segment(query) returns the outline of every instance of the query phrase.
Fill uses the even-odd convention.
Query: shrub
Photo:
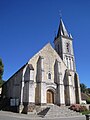
[[[82,106],[78,104],[74,104],[72,105],[68,108],[77,112],[87,111],[87,110],[86,106]]]
[[[87,110],[86,106],[81,106],[80,108],[80,112],[87,111]]]
[[[90,98],[87,98],[86,100],[87,104],[90,104]]]

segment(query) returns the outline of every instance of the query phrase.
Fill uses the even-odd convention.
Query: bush
[[[87,99],[86,100],[87,104],[90,104],[90,98],[89,98]]]
[[[72,105],[68,108],[77,112],[87,111],[87,110],[86,106],[82,106],[78,104],[74,104]]]
[[[80,112],[87,111],[87,110],[86,106],[81,106],[80,108]]]
[[[83,116],[84,115],[90,114],[90,113],[89,109],[88,111],[85,111],[81,112]]]

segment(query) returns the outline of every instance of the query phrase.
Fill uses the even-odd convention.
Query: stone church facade
[[[28,112],[32,111],[31,107],[32,108],[34,109],[34,106],[37,105],[46,105],[50,104],[61,105],[69,105],[78,103],[79,105],[81,102],[81,97],[79,80],[78,73],[77,75],[76,68],[74,55],[73,48],[73,39],[71,35],[69,35],[62,20],[61,18],[60,21],[58,32],[57,35],[54,40],[55,49],[52,47],[50,43],[49,43],[45,46],[36,54],[21,68],[7,81],[5,83],[3,86],[3,90],[2,95],[4,98],[13,99],[18,99],[19,101],[19,112],[22,112],[23,109],[27,109],[27,113]]]

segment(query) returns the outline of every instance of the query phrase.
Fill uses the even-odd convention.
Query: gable
[[[57,53],[50,44],[49,42],[46,46],[45,46],[36,54],[29,60],[28,64],[32,64],[32,65],[34,69],[35,76],[34,81],[36,79],[37,69],[37,63],[40,56],[42,56],[44,59],[44,67],[45,79],[47,79],[48,72],[50,71],[52,75],[52,79],[54,80],[54,69],[55,61],[58,60],[61,64],[61,70],[63,74],[63,78],[64,76],[64,72],[65,74],[66,67],[59,55]]]

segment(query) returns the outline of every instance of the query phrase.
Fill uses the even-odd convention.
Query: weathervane
[[[59,12],[60,20],[62,17],[62,13],[60,9]]]

